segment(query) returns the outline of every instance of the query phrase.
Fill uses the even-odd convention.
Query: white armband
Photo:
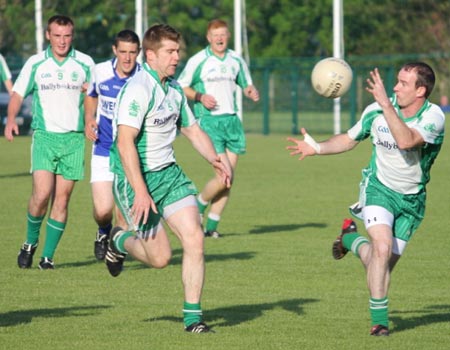
[[[309,145],[315,150],[317,154],[320,154],[321,149],[319,144],[307,133],[304,136],[304,142],[305,142]]]

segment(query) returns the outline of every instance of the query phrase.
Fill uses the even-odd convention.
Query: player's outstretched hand
[[[291,137],[287,137],[287,141],[294,143],[294,145],[288,145],[286,148],[290,153],[291,156],[300,155],[299,160],[302,160],[308,156],[312,156],[319,153],[318,145],[307,132],[305,128],[301,128],[301,132],[304,138],[303,140],[298,139]]]
[[[223,163],[218,155],[211,163],[216,171],[219,172],[222,178],[223,183],[225,184],[227,188],[231,188],[232,175],[232,171],[228,163]]]
[[[367,84],[366,91],[372,94],[376,102],[383,108],[392,105],[387,95],[386,89],[385,89],[383,81],[377,67],[372,71],[370,71],[370,78],[367,79]]]

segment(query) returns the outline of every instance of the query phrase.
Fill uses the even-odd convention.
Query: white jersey
[[[55,59],[49,46],[46,50],[29,58],[22,69],[12,89],[22,97],[33,94],[33,117],[31,128],[58,133],[75,132],[84,132],[84,127],[83,84],[88,82],[94,66],[94,62],[91,57],[72,48],[70,50],[64,61],[60,62]]]
[[[117,58],[112,59],[96,65],[88,88],[87,95],[98,99],[96,118],[98,128],[97,135],[97,139],[93,145],[93,154],[106,157],[109,156],[109,151],[113,141],[112,121],[116,103],[116,98],[120,90],[123,86],[136,72],[140,70],[140,66],[138,63],[128,77],[121,78],[117,74],[116,70],[117,62]]]
[[[113,122],[114,134],[118,125],[125,125],[141,130],[135,142],[139,157],[142,172],[157,171],[162,169],[175,162],[174,151],[172,145],[177,135],[177,127],[188,127],[197,122],[187,103],[186,97],[182,89],[176,81],[170,78],[162,86],[156,72],[151,69],[148,64],[144,62],[143,69],[135,74],[125,85],[119,94]],[[111,172],[123,174],[123,170],[115,141],[111,149]]]
[[[205,116],[210,116],[233,115],[237,113],[236,89],[238,85],[243,89],[253,84],[249,70],[245,61],[232,50],[227,49],[223,58],[214,55],[209,46],[189,59],[185,67],[179,76],[178,81],[183,88],[190,87],[199,92],[211,95],[216,99],[217,105],[215,109],[209,110],[199,102],[194,102],[194,112],[197,118]]]
[[[443,141],[445,117],[441,109],[427,100],[415,116],[408,118],[403,118],[395,96],[392,101],[397,113],[409,127],[419,131],[425,142],[424,146],[406,150],[400,150],[390,131],[380,106],[376,103],[369,105],[364,111],[360,120],[348,132],[348,136],[356,141],[360,141],[370,136],[373,145],[371,160],[368,169],[375,174],[378,180],[390,189],[402,194],[414,194],[424,189],[426,184],[429,180],[431,167],[440,150]]]
[[[7,64],[3,56],[0,53],[0,81],[3,82],[12,78],[12,76]]]

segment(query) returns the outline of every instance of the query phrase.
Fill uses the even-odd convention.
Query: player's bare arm
[[[135,144],[135,140],[139,132],[139,130],[129,126],[119,125],[118,127],[117,140],[117,145],[124,170],[127,178],[135,193],[135,197],[130,214],[132,216],[134,224],[146,223],[149,216],[150,210],[156,213],[158,212],[155,204],[147,189],[146,185],[141,172],[137,150]]]
[[[213,109],[216,107],[217,103],[216,99],[211,95],[207,94],[203,94],[197,91],[190,87],[186,87],[184,88],[183,89],[185,94],[188,99],[194,101],[202,103],[205,107],[209,109]]]
[[[86,96],[84,101],[85,113],[85,136],[91,141],[97,140],[97,130],[98,126],[95,118],[98,101],[98,99],[90,96]]]
[[[307,133],[306,129],[302,128],[301,132],[304,138],[303,140],[293,138],[288,136],[287,140],[294,143],[294,145],[287,146],[286,149],[290,151],[290,156],[301,155],[299,159],[300,161],[307,157],[319,154],[322,155],[336,154],[348,151],[354,148],[359,143],[349,137],[346,133],[333,136],[328,140],[318,143]]]
[[[424,142],[423,138],[417,130],[408,127],[398,115],[395,109],[387,95],[382,79],[377,68],[370,72],[370,77],[367,81],[366,91],[372,94],[376,102],[380,105],[383,110],[383,114],[389,126],[389,128],[400,149],[410,149],[423,144]],[[404,106],[408,108],[405,112],[409,117],[408,112],[413,116],[423,104],[424,97],[415,109],[414,106],[414,102],[409,106]],[[400,90],[406,88],[408,84],[415,84],[415,79],[413,82],[407,81],[399,81],[394,89],[395,90]]]
[[[214,147],[208,135],[207,135],[196,123],[188,127],[182,128],[181,129],[182,134],[188,138],[196,150],[214,167],[215,171],[219,173],[223,179],[223,183],[229,188],[231,186],[232,176],[232,172],[230,166],[224,162],[222,162],[220,158],[215,151]]]
[[[11,142],[14,138],[14,135],[19,135],[19,128],[17,124],[15,119],[19,112],[24,98],[14,91],[10,98],[10,101],[8,105],[8,110],[7,121],[5,127],[4,134],[7,140]]]

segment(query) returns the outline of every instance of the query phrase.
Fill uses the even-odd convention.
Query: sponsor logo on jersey
[[[394,150],[398,149],[398,145],[396,143],[392,143],[388,141],[385,141],[377,140],[376,145],[386,148],[388,150]]]
[[[135,100],[133,100],[129,105],[128,111],[130,116],[135,117],[137,117],[139,113],[140,109],[138,102]]]
[[[99,89],[103,91],[109,91],[109,86],[106,84],[101,83],[99,86]]]

